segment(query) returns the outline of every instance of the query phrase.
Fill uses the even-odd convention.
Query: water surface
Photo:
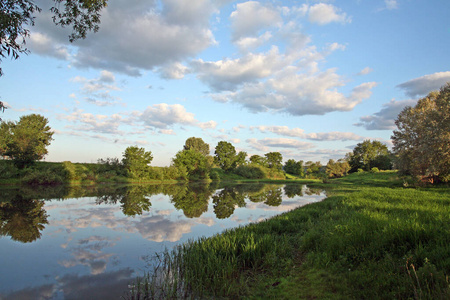
[[[0,299],[118,299],[126,292],[128,284],[148,270],[154,254],[182,242],[202,236],[211,236],[224,230],[253,222],[257,222],[308,203],[320,201],[325,197],[324,193],[301,185],[245,184],[224,186],[204,185],[137,185],[114,187],[110,186],[37,188],[5,189],[0,190]]]

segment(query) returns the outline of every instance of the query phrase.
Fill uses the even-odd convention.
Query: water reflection
[[[172,185],[85,186],[48,188],[32,190],[26,188],[0,190],[0,263],[2,267],[0,274],[0,299],[47,299],[82,298],[85,294],[93,298],[117,298],[122,295],[118,290],[124,291],[128,282],[142,271],[146,264],[143,257],[179,243],[202,236],[211,236],[226,229],[265,219],[307,203],[321,200],[324,196],[323,192],[312,190],[300,185],[237,184],[233,185],[185,185],[176,184]]]
[[[31,199],[21,194],[15,194],[10,192],[5,194],[7,200],[0,202],[0,236],[10,236],[12,240],[27,243],[35,241],[41,237],[41,232],[48,223],[47,218],[48,216],[46,211],[43,207],[45,203],[41,200]]]

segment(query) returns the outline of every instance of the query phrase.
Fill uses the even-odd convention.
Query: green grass
[[[449,299],[450,249],[450,190],[448,186],[415,189],[403,187],[403,180],[394,172],[375,173],[357,173],[316,186],[329,188],[327,199],[286,213],[261,223],[226,231],[222,234],[189,242],[165,253],[158,270],[158,284],[148,274],[147,281],[153,283],[154,298],[161,296],[186,298],[311,299]]]

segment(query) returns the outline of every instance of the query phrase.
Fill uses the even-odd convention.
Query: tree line
[[[98,159],[98,171],[140,180],[153,179],[164,180],[168,179],[197,180],[219,180],[221,172],[232,174],[251,179],[285,179],[287,174],[309,178],[340,177],[353,172],[388,170],[394,168],[399,170],[400,174],[411,175],[422,181],[433,183],[440,181],[448,182],[450,178],[450,83],[418,101],[415,107],[406,107],[398,116],[395,122],[397,128],[393,133],[392,140],[394,145],[392,153],[386,145],[379,141],[366,140],[357,144],[353,151],[337,161],[330,159],[325,166],[318,162],[289,159],[283,164],[283,158],[281,152],[269,152],[263,155],[249,155],[243,151],[238,152],[230,142],[220,141],[214,149],[214,155],[210,155],[210,146],[198,137],[191,137],[186,140],[182,149],[175,154],[169,167],[161,168],[149,167],[154,157],[151,152],[137,146],[130,146],[125,149],[122,159],[114,158]],[[47,154],[47,148],[53,139],[53,133],[48,125],[48,119],[40,115],[32,114],[20,118],[18,122],[2,121],[0,125],[0,155],[12,161],[17,168],[22,169],[32,165]],[[68,165],[68,170],[74,168]]]

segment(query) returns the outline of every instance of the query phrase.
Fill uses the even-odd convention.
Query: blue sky
[[[127,146],[137,145],[153,152],[153,166],[167,166],[188,137],[200,137],[210,145],[211,154],[219,141],[229,141],[240,151],[245,151],[250,155],[277,151],[282,153],[284,159],[327,162],[330,158],[340,159],[363,139],[379,140],[391,146],[390,138],[397,114],[407,105],[414,105],[418,99],[450,81],[450,2],[417,0],[280,1],[174,0],[109,0],[109,5],[103,12],[99,32],[89,34],[86,39],[70,44],[68,40],[69,31],[53,26],[45,1],[41,0],[43,11],[38,15],[27,44],[30,54],[21,56],[19,60],[3,59],[1,64],[4,74],[0,79],[0,99],[9,107],[1,117],[5,120],[17,120],[23,115],[37,113],[46,116],[55,134],[46,161],[96,162],[99,158],[120,157]]]

